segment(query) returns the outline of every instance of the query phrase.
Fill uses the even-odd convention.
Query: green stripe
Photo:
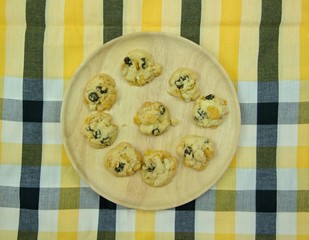
[[[199,44],[200,40],[200,32],[201,12],[201,0],[193,0],[195,1],[187,0],[182,0],[181,21],[181,36],[186,38],[198,44]]]
[[[123,15],[123,1],[121,0],[115,0],[111,1],[103,1],[104,3],[103,9],[104,23],[103,38],[105,43],[113,39],[122,35]]]
[[[282,6],[281,0],[276,0],[270,1],[262,0],[262,12],[259,33],[258,79],[258,94],[257,117],[258,122],[257,129],[257,149],[256,156],[257,160],[256,189],[256,239],[276,239],[276,220],[277,198],[276,189],[277,183],[276,174],[276,147],[266,147],[270,144],[274,146],[277,141],[278,101],[278,55],[279,33],[279,28],[281,20]],[[269,113],[271,113],[271,121],[267,121]],[[265,88],[271,87],[271,90],[266,92]],[[268,139],[264,136],[271,136],[272,138]],[[264,183],[267,178],[267,184]],[[266,225],[270,227],[265,228]]]
[[[26,3],[26,26],[24,52],[23,95],[23,104],[23,120],[28,120],[23,122],[22,164],[20,182],[20,189],[19,193],[20,207],[18,239],[37,239],[39,223],[38,218],[40,183],[41,164],[42,156],[42,122],[38,122],[43,116],[43,50],[44,42],[45,20],[45,1],[40,1],[28,0]],[[37,138],[38,144],[28,144],[29,141],[32,141]],[[38,130],[29,133],[29,129],[35,127]],[[34,116],[24,114],[35,111]]]
[[[25,58],[24,65],[24,78],[37,79],[43,79],[43,45],[44,41],[45,21],[45,1],[40,1],[28,0],[26,7],[26,19],[27,25],[25,37],[25,53],[24,60]]]

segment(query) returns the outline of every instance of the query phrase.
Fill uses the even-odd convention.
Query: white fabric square
[[[79,212],[79,216],[78,231],[97,231],[98,227],[99,210],[97,209],[80,209]]]
[[[280,124],[276,127],[278,128],[277,139],[277,146],[297,146],[298,144],[298,125],[294,124],[286,124],[284,125]]]
[[[280,80],[279,83],[279,102],[299,102],[300,84],[301,83],[297,80]]]
[[[116,220],[117,218],[116,225],[116,232],[134,232],[135,230],[135,210],[131,209],[121,208],[123,207],[118,206],[116,213]]]
[[[44,188],[58,188],[60,187],[61,173],[61,167],[55,166],[41,166],[41,167],[40,186]]]
[[[57,232],[58,228],[58,210],[39,210],[39,231],[53,232]]]
[[[19,165],[1,165],[0,170],[0,186],[6,186],[15,187],[19,187],[20,185],[21,166]],[[1,196],[0,199],[1,201]]]
[[[157,211],[155,217],[155,231],[158,232],[173,232],[175,229],[175,211],[173,210],[166,210],[164,211]]]
[[[256,170],[254,169],[237,169],[236,172],[236,189],[239,190],[255,190],[256,188]]]
[[[257,132],[256,125],[241,125],[240,136],[239,142],[239,146],[256,146],[256,136]]]
[[[214,233],[215,231],[215,212],[209,211],[196,211],[195,214],[195,231],[198,233]]]
[[[4,93],[3,98],[7,99],[11,99],[22,100],[23,98],[23,79],[21,78],[7,77],[6,75],[4,82]]]
[[[44,96],[44,100],[47,101],[62,101],[63,97],[63,80],[54,79],[52,80],[44,80],[43,84],[44,88],[43,90]]]
[[[297,233],[297,213],[291,212],[277,212],[277,218],[276,225],[277,223],[276,230],[278,235],[282,234],[289,235],[296,235]]]
[[[282,169],[277,169],[277,190],[296,190],[298,189],[297,185],[297,169],[288,169],[280,168]]]
[[[18,230],[19,220],[19,216],[20,210],[16,208],[4,208],[0,207],[0,230],[12,230],[16,231],[17,228]]]
[[[61,130],[61,126],[60,123],[43,123],[43,144],[62,144]]]
[[[22,132],[23,134],[22,122],[4,121],[3,119],[2,124],[2,142],[9,143],[22,143]]]
[[[235,215],[235,233],[238,234],[250,234],[254,235],[255,233],[256,220],[256,216],[254,212],[236,212]]]
[[[257,103],[257,83],[255,82],[251,82],[239,81],[238,84],[238,99],[240,103]]]

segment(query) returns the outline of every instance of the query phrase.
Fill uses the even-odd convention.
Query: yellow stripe
[[[66,0],[64,4],[64,36],[63,63],[64,69],[63,67],[64,89],[65,89],[69,81],[83,60],[84,52],[84,11],[83,0]],[[78,237],[77,233],[79,216],[78,215],[78,210],[60,210],[58,216],[58,239],[77,239]],[[62,148],[62,157],[61,162],[62,166],[61,173],[61,187],[66,187],[70,186],[79,187],[79,180],[75,178],[77,174],[73,172],[73,167],[70,165],[66,154],[64,148]],[[64,201],[65,196],[60,191],[60,201]]]
[[[237,81],[238,77],[239,39],[240,31],[241,9],[242,9],[241,0],[233,0],[235,1],[227,0],[222,0],[221,17],[220,37],[219,58],[220,62],[226,70],[233,82]]]
[[[132,4],[132,1],[123,1],[123,34],[128,34],[136,32],[140,32],[141,30],[142,17],[142,13],[140,9],[142,8],[142,0],[134,1],[134,4]]]
[[[6,4],[7,20],[6,18],[7,23],[6,32],[6,57],[5,72],[6,76],[20,77],[21,78],[23,77],[24,55],[25,29],[26,31],[26,1],[7,1]]]
[[[219,53],[219,43],[220,35],[221,5],[221,1],[215,0],[208,0],[202,5],[200,36],[200,46],[206,49],[217,59],[218,59]]]
[[[309,1],[303,0],[302,3],[302,16],[300,28],[300,79],[303,80],[309,80],[309,30],[308,32],[309,26]]]
[[[6,50],[5,52],[6,36],[6,1],[4,0],[5,1],[0,1],[0,77],[4,76],[5,74],[5,56]],[[1,83],[1,96],[3,96],[3,87]]]
[[[146,240],[144,239],[150,240],[154,240],[155,238],[155,212],[153,211],[143,211],[137,210],[136,213],[136,221],[135,228],[136,226],[135,233],[135,240]]]
[[[84,32],[84,17],[83,0],[66,0],[64,8],[64,21],[65,25],[64,36],[64,79],[69,80],[73,75],[81,63],[83,59]]]
[[[142,31],[161,31],[162,11],[162,0],[155,0],[157,1],[149,0],[143,0],[142,5]]]
[[[5,66],[5,57],[6,53],[5,49],[6,39],[6,1],[0,1],[0,97],[3,98],[4,88],[4,84]],[[0,156],[2,156],[2,141],[0,144]],[[0,121],[0,129],[2,129],[2,121]],[[0,109],[2,113],[2,100],[1,102]],[[3,157],[0,157],[0,163],[2,158]]]
[[[279,65],[279,80],[298,80],[299,72],[299,63],[300,59],[299,44],[299,24],[301,20],[301,0],[296,0],[292,1],[282,1],[282,14],[280,26],[279,45],[279,59],[278,57]]]
[[[256,82],[257,80],[258,59],[259,43],[259,25],[261,18],[261,12],[262,0],[256,0],[253,5],[252,0],[246,0],[242,2],[242,15],[240,29],[239,43],[240,49],[239,47],[238,72],[238,81],[251,81]]]
[[[46,25],[44,41],[44,79],[61,79],[64,71],[64,67],[63,63],[64,59],[63,40],[64,34],[64,29],[58,26],[64,26],[64,14],[63,16],[64,8],[64,2],[59,0],[53,1],[46,1]]]

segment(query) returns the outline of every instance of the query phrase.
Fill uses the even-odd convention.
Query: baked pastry
[[[113,124],[111,115],[101,112],[93,112],[93,113],[86,117],[83,123],[82,127],[82,131],[84,135],[92,146],[98,148],[104,148],[113,144],[118,134],[118,127],[114,124]]]
[[[199,136],[192,135],[188,135],[183,138],[180,143],[177,147],[176,150],[179,155],[183,157],[185,165],[199,171],[203,170],[207,167],[209,160],[213,159],[214,151],[214,145],[208,138]]]
[[[143,160],[143,164],[141,170],[142,180],[149,185],[154,187],[158,187],[163,186],[171,182],[176,173],[177,163],[177,159],[168,153],[164,151],[156,150],[147,150],[144,154]]]
[[[228,112],[227,105],[227,101],[221,98],[217,98],[215,95],[211,94],[208,95],[199,97],[196,101],[195,104],[193,111],[193,115],[194,121],[199,126],[208,128],[209,127],[214,128],[218,126],[223,120],[224,114],[225,116]]]
[[[197,84],[198,74],[194,71],[190,69],[182,67],[182,68],[177,69],[171,76],[169,80],[169,87],[168,92],[172,95],[180,98],[187,102],[195,100],[199,97],[200,93],[200,91]]]
[[[148,52],[144,50],[139,49],[135,49],[130,51],[124,59],[121,65],[121,72],[123,77],[132,85],[142,86],[146,84],[151,82],[154,78],[160,75],[162,71],[162,66],[159,64],[155,64],[152,55]]]
[[[168,129],[172,122],[171,121],[168,109],[163,103],[159,102],[145,102],[138,111],[134,117],[134,122],[138,125],[141,132],[147,135],[150,135],[157,136],[163,133]]]
[[[89,80],[84,91],[84,98],[90,110],[102,111],[110,109],[116,100],[117,96],[117,93],[115,87],[116,86],[115,82],[109,75],[105,74],[99,74],[95,76],[90,80]]]
[[[133,175],[135,172],[141,168],[141,165],[142,159],[140,155],[133,147],[130,143],[125,142],[121,142],[115,147],[108,151],[105,158],[105,162],[104,162],[107,169],[113,174],[118,177],[121,177]]]

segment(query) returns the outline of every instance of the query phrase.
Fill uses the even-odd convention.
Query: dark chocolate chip
[[[96,92],[92,92],[88,95],[88,99],[92,102],[94,102],[98,101],[99,97],[97,93]]]
[[[130,58],[129,57],[125,57],[124,60],[125,64],[129,66],[131,66],[133,64]]]
[[[156,164],[154,163],[150,163],[149,167],[147,169],[148,172],[153,172],[155,170],[156,166]]]
[[[126,163],[120,162],[118,166],[119,167],[115,167],[114,170],[118,173],[122,171],[123,171],[125,164]]]
[[[207,100],[211,100],[215,98],[216,97],[212,94],[210,94],[206,96],[205,99]]]
[[[160,132],[159,128],[156,128],[152,130],[152,135],[155,135],[156,136],[160,134]]]

